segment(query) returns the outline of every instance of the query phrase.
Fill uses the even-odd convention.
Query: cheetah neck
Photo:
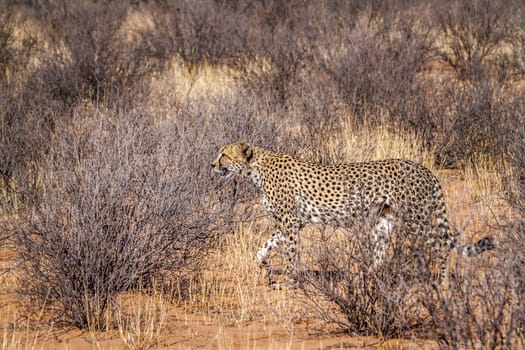
[[[258,147],[253,146],[253,157],[251,161],[247,170],[247,174],[250,179],[257,189],[262,191],[264,184],[264,166],[265,162],[268,157],[273,155],[273,153],[265,149]]]
[[[270,151],[263,148],[257,147],[253,147],[253,158],[250,162],[247,169],[247,175],[252,181],[256,188],[261,191],[263,196],[265,195],[264,190],[264,186],[267,179],[264,177],[268,176],[268,172],[273,172],[272,167],[277,159],[280,160],[284,159],[289,162],[297,162],[291,156],[275,152]]]

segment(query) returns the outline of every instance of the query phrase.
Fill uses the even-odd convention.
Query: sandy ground
[[[167,327],[158,341],[153,344],[145,346],[154,349],[364,349],[437,349],[434,343],[426,341],[393,340],[382,342],[372,337],[355,337],[341,333],[323,333],[322,329],[299,324],[290,329],[285,328],[275,324],[268,324],[256,321],[237,326],[222,326],[212,321],[205,321],[197,315],[186,318],[180,319],[175,316],[171,318]],[[70,331],[58,331],[47,334],[40,334],[39,340],[31,339],[35,334],[21,334],[21,338],[29,335],[28,342],[22,339],[21,348],[48,349],[76,349],[80,350],[95,349],[126,349],[131,347],[125,346],[117,330],[94,335],[86,331],[72,330]]]

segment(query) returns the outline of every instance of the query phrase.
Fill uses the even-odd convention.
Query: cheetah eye
[[[218,163],[222,165],[223,166],[225,166],[225,162],[229,159],[229,157],[223,153],[222,153],[219,158],[219,159]]]

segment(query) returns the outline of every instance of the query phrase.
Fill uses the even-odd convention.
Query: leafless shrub
[[[15,199],[24,201],[35,199],[30,196],[36,193],[40,163],[50,147],[49,140],[55,132],[56,125],[62,123],[61,118],[67,118],[78,103],[90,100],[99,105],[118,105],[129,109],[147,95],[149,86],[147,79],[161,68],[163,60],[158,58],[158,53],[144,41],[127,41],[119,31],[127,13],[129,4],[123,3],[94,2],[86,0],[74,4],[42,2],[26,6],[22,4],[6,6],[9,10],[2,14],[1,26],[0,99],[2,105],[1,120],[0,165],[4,188],[11,192],[4,209],[12,209]],[[38,41],[27,33],[20,42],[20,34],[28,18],[40,26],[41,32]],[[27,192],[27,186],[32,183],[34,188]],[[17,32],[16,39],[13,31],[16,27]]]
[[[506,231],[506,235],[495,254],[483,256],[467,261],[458,258],[447,283],[436,283],[433,276],[434,266],[432,253],[424,243],[425,237],[417,238],[397,226],[387,255],[380,267],[376,267],[373,260],[375,243],[372,239],[371,228],[374,218],[369,223],[367,219],[350,230],[322,230],[314,236],[313,243],[305,243],[300,277],[303,283],[304,303],[317,311],[322,318],[338,325],[352,334],[379,336],[383,338],[400,337],[429,337],[445,348],[512,348],[522,346],[523,338],[524,310],[523,306],[524,288],[523,226],[513,226]]]
[[[323,135],[337,131],[333,110],[316,110],[317,116],[309,116],[312,102],[321,97],[330,105],[341,98],[345,105],[338,108],[350,111],[355,123],[385,123],[417,130],[429,144],[438,144],[438,161],[447,166],[461,166],[475,153],[493,152],[490,146],[499,135],[499,127],[487,127],[501,124],[500,113],[507,113],[504,102],[497,100],[507,76],[500,74],[494,82],[493,76],[479,76],[470,86],[448,81],[434,81],[427,76],[430,63],[446,53],[437,43],[434,26],[440,23],[447,28],[464,28],[465,32],[449,33],[447,37],[480,41],[474,45],[475,55],[486,57],[480,60],[472,58],[469,70],[482,72],[487,67],[501,66],[501,61],[490,58],[499,55],[502,44],[511,44],[508,39],[514,31],[515,21],[510,21],[511,11],[502,4],[492,4],[494,14],[479,3],[464,5],[455,2],[452,10],[445,6],[428,6],[419,1],[381,2],[364,3],[358,2],[321,4],[297,1],[285,2],[275,0],[251,6],[243,1],[232,3],[200,2],[196,5],[177,3],[159,5],[158,45],[166,48],[159,51],[175,53],[194,66],[200,62],[225,63],[237,68],[242,89],[252,94],[272,108],[271,115],[281,118],[305,115],[293,121],[306,126],[307,136],[297,140],[311,139],[311,134]],[[468,17],[466,7],[471,6],[485,24],[479,25]],[[462,27],[460,19],[471,26]],[[443,84],[446,88],[436,89]]]
[[[523,128],[518,126],[523,124],[523,113],[517,113],[498,128],[499,132],[508,127],[507,136],[501,135],[493,140],[501,142],[501,148],[505,147],[506,158],[511,161],[514,170],[507,184],[506,198],[514,212],[511,217],[494,228],[501,232],[499,245],[493,253],[467,261],[458,258],[449,281],[447,288],[427,288],[426,297],[420,301],[432,318],[431,337],[447,348],[485,348],[490,349],[521,348],[524,344],[525,306],[523,302],[525,295],[525,281],[523,277],[525,271],[524,242],[525,242],[523,173],[524,165],[523,149],[524,145]]]
[[[30,176],[25,176],[25,169],[29,167],[37,152],[37,148],[31,146],[40,144],[38,137],[33,137],[29,132],[26,118],[20,118],[21,111],[27,111],[25,103],[20,97],[20,90],[24,88],[21,82],[25,80],[30,59],[35,50],[35,40],[31,35],[21,32],[21,24],[17,22],[14,12],[7,10],[0,15],[0,140],[0,174],[1,178],[0,191],[0,201],[4,212],[12,211],[16,207],[17,198],[16,183],[25,179],[31,181]],[[14,35],[17,29],[19,34]],[[34,123],[31,127],[37,127]]]
[[[521,224],[525,224],[525,131],[522,127],[525,120],[525,113],[520,113],[518,108],[514,117],[507,125],[506,136],[501,138],[501,142],[506,148],[506,154],[513,168],[513,176],[509,179],[509,189],[507,193],[507,199],[512,208],[516,211],[517,217]],[[521,109],[525,104],[523,97],[521,100]]]
[[[508,55],[503,45],[511,44],[514,35],[515,15],[516,5],[511,2],[498,2],[483,0],[467,1],[459,1],[443,2],[436,12],[440,29],[443,34],[446,44],[440,52],[440,56],[456,71],[459,79],[466,80],[477,79],[485,74],[496,73],[504,76],[509,65],[507,61],[513,57]],[[499,67],[503,69],[498,72]]]
[[[429,102],[428,110],[433,110],[436,117],[436,121],[438,132],[435,137],[438,159],[440,163],[448,167],[464,165],[472,160],[476,154],[484,154],[499,158],[503,157],[508,148],[506,132],[508,125],[523,112],[522,95],[510,92],[506,84],[501,84],[485,79],[481,79],[476,82],[459,86],[455,84],[445,84],[443,89],[437,89],[433,96],[433,100]]]
[[[16,82],[27,67],[29,60],[34,49],[35,42],[34,38],[26,33],[20,38],[21,42],[17,43],[15,32],[20,25],[15,18],[15,12],[5,10],[0,16],[0,81],[4,87],[7,85],[16,86]]]
[[[515,33],[516,19],[502,2],[447,2],[444,8],[413,0],[384,2],[352,1],[309,2],[305,1],[221,1],[133,3],[83,0],[77,3],[33,2],[17,15],[32,16],[50,50],[37,51],[31,37],[21,46],[13,45],[11,18],[7,11],[0,16],[0,171],[4,187],[23,200],[16,206],[2,200],[3,209],[16,210],[18,220],[2,231],[14,234],[23,287],[20,292],[30,308],[45,305],[49,318],[63,324],[102,327],[116,294],[170,275],[182,282],[199,263],[216,234],[237,216],[248,217],[250,213],[234,209],[253,198],[252,187],[236,180],[223,181],[210,176],[208,163],[221,145],[238,139],[283,151],[306,151],[309,158],[328,163],[326,138],[342,133],[342,122],[387,124],[415,130],[436,147],[441,165],[460,166],[478,152],[514,159],[517,189],[509,198],[520,219],[508,223],[510,232],[523,232],[523,134],[523,93],[516,92],[508,74],[510,65],[521,59],[518,49],[511,58],[502,47],[517,44],[508,34]],[[494,284],[486,289],[468,269],[451,287],[451,296],[430,288],[431,300],[421,301],[418,279],[404,262],[419,259],[417,245],[410,252],[393,245],[394,257],[377,270],[371,270],[369,222],[346,233],[338,232],[313,246],[306,256],[305,270],[319,270],[322,276],[306,273],[305,288],[309,301],[320,306],[321,294],[344,314],[343,327],[356,334],[405,335],[425,329],[424,309],[434,311],[435,338],[449,346],[479,343],[488,346],[510,344],[504,334],[523,334],[522,311],[513,298],[523,294],[522,263],[517,243],[515,265],[505,265],[503,259],[496,258],[495,271],[483,268],[482,280]],[[149,97],[150,80],[175,54],[194,68],[203,63],[231,65],[240,76],[235,98],[193,100],[170,114],[170,121],[141,113],[141,103]],[[120,29],[131,8],[152,13],[153,29],[136,31],[138,41],[123,41]],[[431,80],[428,70],[437,50],[462,80]],[[443,320],[462,311],[481,314],[479,337],[468,325],[470,314],[458,319],[457,330]],[[434,19],[439,18],[449,49],[436,45]],[[39,65],[26,69],[31,58]],[[502,312],[489,314],[489,307]],[[436,17],[430,15],[435,8],[439,9]],[[501,297],[490,294],[504,290]]]
[[[515,56],[513,60],[516,64],[516,71],[517,79],[521,78],[525,72],[525,15],[525,7],[517,7],[515,15],[518,19],[517,24],[517,30],[515,31],[515,35],[513,43],[513,53]]]
[[[512,176],[509,180],[506,195],[507,200],[513,210],[514,214],[505,224],[505,226],[502,230],[505,234],[507,246],[506,254],[509,256],[501,257],[502,262],[498,261],[502,266],[506,267],[504,279],[510,286],[509,290],[518,298],[518,302],[513,309],[510,309],[512,317],[512,324],[516,329],[511,329],[519,335],[521,341],[525,342],[525,305],[523,301],[525,297],[525,280],[523,277],[525,273],[525,257],[524,253],[525,249],[524,245],[525,239],[525,130],[521,127],[525,121],[525,114],[521,113],[508,124],[509,128],[505,142],[508,146],[507,150],[509,159],[513,168]]]
[[[433,56],[432,38],[428,29],[418,27],[418,23],[414,14],[410,12],[403,12],[399,17],[387,16],[381,13],[382,20],[377,24],[360,24],[345,34],[345,42],[344,49],[339,53],[327,58],[322,64],[329,75],[336,83],[340,92],[353,114],[357,122],[361,123],[365,120],[374,122],[403,121],[410,121],[414,112],[412,107],[413,101],[417,101],[422,90],[419,84],[418,75]]]
[[[197,148],[179,130],[171,128],[164,132],[140,116],[118,120],[95,115],[88,119],[79,118],[57,138],[52,151],[44,160],[45,176],[42,186],[42,199],[37,206],[30,207],[23,211],[14,236],[21,281],[20,293],[29,308],[43,307],[53,321],[62,324],[100,328],[106,326],[106,312],[110,312],[115,295],[139,285],[147,286],[167,273],[175,274],[182,281],[197,267],[201,257],[212,242],[214,217],[219,214],[203,203],[203,186],[195,186],[195,179],[208,177],[207,168]]]
[[[144,33],[138,31],[134,40],[127,40],[121,29],[131,4],[124,2],[113,2],[84,0],[74,4],[64,3],[44,3],[34,7],[28,12],[41,22],[50,45],[53,45],[54,51],[42,53],[41,57],[44,61],[40,69],[35,73],[31,83],[33,88],[39,90],[49,98],[62,101],[68,105],[73,105],[84,98],[100,104],[110,105],[117,103],[128,105],[147,93],[148,84],[144,84],[145,79],[161,68],[166,56],[143,39]]]
[[[523,335],[524,309],[522,303],[524,292],[523,273],[524,269],[523,250],[523,233],[510,232],[508,236],[499,247],[500,251],[492,261],[480,257],[475,261],[470,261],[464,264],[457,264],[455,278],[450,278],[448,288],[436,288],[432,290],[428,289],[422,302],[432,319],[431,336],[444,347],[455,349],[459,347],[496,349],[520,347]]]
[[[250,4],[242,1],[234,2],[212,1],[205,0],[197,2],[176,1],[172,2],[166,2],[149,8],[155,13],[156,31],[149,36],[156,46],[171,54],[178,56],[193,68],[200,64],[206,62],[213,64],[226,63],[231,63],[245,53],[250,44],[249,33],[250,24],[247,18]]]
[[[402,225],[396,229],[387,252],[381,263],[377,263],[374,259],[377,243],[373,240],[372,229],[377,218],[370,217],[356,224],[349,230],[322,230],[319,239],[307,246],[302,254],[305,258],[301,265],[304,271],[302,276],[306,304],[315,308],[322,318],[340,325],[343,329],[352,334],[378,336],[384,338],[413,336],[424,332],[428,323],[428,316],[421,307],[418,300],[421,292],[421,282],[433,283],[430,271],[426,263],[429,250],[424,244],[424,239],[411,236],[408,232],[403,233]],[[332,305],[337,306],[334,313]]]

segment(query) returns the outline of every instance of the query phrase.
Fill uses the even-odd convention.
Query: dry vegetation
[[[245,348],[373,347],[520,348],[525,341],[525,89],[525,6],[519,2],[482,0],[468,1],[244,1],[43,1],[23,2],[0,0],[0,324],[2,349],[66,348]],[[453,258],[452,275],[446,289],[419,282],[428,271],[413,270],[402,246],[393,245],[391,257],[380,271],[370,271],[368,223],[351,232],[315,227],[305,230],[301,244],[303,289],[277,291],[267,288],[253,256],[273,228],[250,185],[238,179],[225,182],[212,176],[208,165],[220,145],[239,139],[322,163],[399,157],[417,160],[434,170],[443,182],[450,215],[465,243],[490,233],[499,238],[499,250],[468,262]],[[270,263],[279,265],[278,253]]]

